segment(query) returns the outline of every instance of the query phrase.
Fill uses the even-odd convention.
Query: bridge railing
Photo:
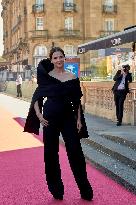
[[[83,82],[82,80],[81,85],[82,91],[83,93],[82,102],[85,112],[102,117],[103,117],[116,121],[115,109],[114,98],[112,90],[113,82]],[[130,86],[130,93],[127,95],[124,106],[124,113],[123,122],[129,124],[136,125],[136,83],[131,83]]]
[[[81,81],[81,88],[83,93],[82,102],[83,107],[86,113],[90,113],[97,116],[103,117],[116,121],[115,109],[114,98],[112,90],[113,82],[93,82]],[[135,125],[136,125],[136,82],[130,84],[130,92],[127,96],[124,105],[124,111],[123,122],[128,124]],[[23,97],[27,99],[31,100],[32,96],[33,93],[37,86],[37,84],[38,83],[27,80],[28,81],[23,81],[22,88]],[[7,87],[5,92],[12,95],[16,96],[16,87],[15,82],[11,81],[10,81],[8,82],[7,83]]]

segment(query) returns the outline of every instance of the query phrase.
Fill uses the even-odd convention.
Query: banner
[[[64,69],[68,71],[73,73],[73,75],[74,73],[76,77],[79,77],[80,75],[80,59],[79,58],[71,57],[67,57],[64,64]]]

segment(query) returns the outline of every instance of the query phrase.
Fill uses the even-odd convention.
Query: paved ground
[[[87,114],[85,115],[88,129],[93,130],[96,132],[101,133],[110,134],[120,136],[125,136],[128,138],[132,137],[134,141],[135,140],[136,142],[135,132],[136,134],[136,126],[127,125],[123,124],[122,126],[117,127],[115,122],[112,121],[105,118],[101,118]],[[26,118],[29,108],[30,103],[19,99],[8,96],[1,94],[0,95],[0,105],[3,106],[12,112],[14,116],[19,116],[23,118]],[[10,104],[9,102],[10,100]]]
[[[131,137],[135,142],[136,140],[136,126],[126,125],[127,124],[122,124],[122,126],[116,126],[116,123],[112,121],[105,118],[102,118],[94,116],[88,114],[84,115],[86,116],[86,120],[88,127],[88,129],[93,130],[97,133],[100,134],[107,134],[115,136],[122,136],[130,139]]]
[[[23,129],[14,119],[21,118],[26,118],[29,107],[29,103],[15,98],[0,94],[0,156],[1,171],[0,180],[0,205],[26,205],[33,204],[31,205],[55,204],[59,203],[67,205],[68,204],[74,205],[79,204],[83,205],[88,203],[80,199],[79,194],[72,175],[71,174],[69,166],[66,159],[66,155],[64,147],[61,144],[60,149],[61,156],[60,159],[62,165],[63,173],[63,177],[66,189],[65,198],[63,202],[57,202],[53,200],[47,189],[47,186],[44,178],[43,157],[43,146],[42,142],[39,138],[27,133],[22,133]],[[92,184],[94,189],[94,198],[93,202],[89,202],[89,204],[100,205],[136,205],[136,196],[125,189],[97,170],[88,163],[87,166],[88,177]],[[111,121],[91,116],[86,113],[86,119],[89,131],[93,129],[98,132],[111,132],[115,134],[126,135],[126,137],[134,137],[134,133],[136,133],[136,127],[128,126],[116,127],[115,123]]]

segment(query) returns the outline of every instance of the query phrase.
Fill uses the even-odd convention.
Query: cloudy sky
[[[0,33],[0,57],[3,53],[3,22],[1,16],[2,7],[1,4],[1,0],[0,1],[0,30],[1,28]]]

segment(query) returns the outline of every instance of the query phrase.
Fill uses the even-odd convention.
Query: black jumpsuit
[[[73,174],[80,191],[81,196],[85,196],[87,195],[91,197],[93,193],[91,186],[87,178],[85,158],[84,157],[80,142],[80,138],[84,138],[88,137],[88,134],[83,112],[82,107],[80,108],[81,114],[81,118],[82,128],[79,134],[77,128],[77,113],[79,105],[81,106],[80,99],[82,95],[79,78],[62,82],[48,75],[47,69],[51,65],[47,66],[41,62],[37,69],[37,80],[38,86],[35,91],[33,95],[30,107],[24,128],[24,132],[34,133],[38,135],[39,133],[40,122],[36,114],[34,107],[35,102],[38,101],[39,107],[41,111],[43,107],[43,117],[49,121],[49,125],[43,128],[44,154],[46,178],[48,186],[50,191],[53,195],[57,194],[62,195],[64,194],[64,188],[63,183],[61,179],[61,172],[59,162],[59,158],[58,154],[59,150],[59,137],[61,132],[64,141],[69,161]],[[47,101],[43,104],[43,97],[47,97]]]
[[[46,99],[48,100],[44,103],[43,110],[43,114],[44,118],[48,120],[49,124],[48,126],[43,128],[44,148],[45,170],[47,183],[50,191],[53,194],[57,193],[64,194],[64,190],[63,183],[61,177],[61,173],[59,161],[59,154],[58,156],[59,148],[59,137],[61,132],[64,141],[70,165],[75,179],[81,193],[82,193],[91,189],[91,187],[87,178],[86,167],[85,159],[83,153],[81,146],[77,128],[77,118],[75,114],[76,110],[74,108],[73,102],[69,100],[68,96],[63,97],[52,97]],[[70,81],[66,81],[68,82],[64,82],[65,85],[70,83]]]

